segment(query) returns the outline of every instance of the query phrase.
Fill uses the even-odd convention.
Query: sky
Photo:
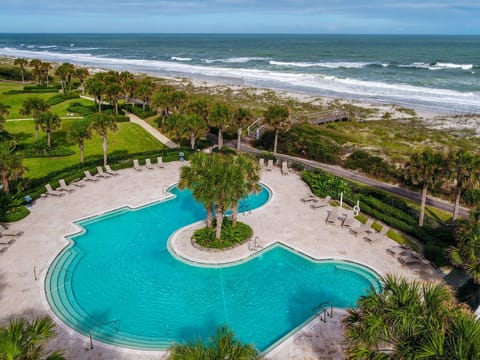
[[[0,0],[0,33],[183,33],[306,33],[351,34],[480,34],[480,0],[176,0]]]

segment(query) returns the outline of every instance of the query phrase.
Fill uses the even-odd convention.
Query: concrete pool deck
[[[68,243],[65,237],[79,230],[74,221],[125,206],[136,207],[165,198],[164,187],[178,182],[179,168],[187,163],[171,162],[163,169],[136,171],[132,169],[121,170],[118,176],[92,183],[60,198],[47,197],[38,200],[31,206],[31,214],[26,218],[9,226],[9,230],[21,230],[25,232],[0,258],[0,301],[2,310],[0,321],[4,322],[13,315],[35,315],[48,314],[56,320],[58,325],[58,336],[51,344],[52,348],[65,349],[67,358],[76,359],[160,359],[165,352],[136,351],[102,344],[94,341],[94,349],[90,350],[89,339],[72,330],[58,320],[48,306],[44,291],[45,274],[51,262]],[[262,171],[262,181],[272,190],[273,196],[266,205],[247,214],[240,215],[239,220],[249,224],[264,247],[276,242],[280,242],[316,259],[332,258],[354,261],[372,268],[381,275],[389,273],[415,278],[420,276],[386,253],[386,249],[396,244],[391,240],[383,239],[370,245],[360,237],[355,237],[346,229],[326,224],[327,208],[312,210],[308,204],[299,200],[310,191],[295,172],[283,177],[278,167],[269,172]],[[342,359],[342,345],[341,310],[335,310],[333,318],[324,323],[317,318],[297,332],[266,355],[266,359]],[[201,251],[191,245],[190,234],[198,223],[176,232],[171,239],[171,248],[174,253],[191,261],[211,263],[228,262],[246,258],[252,254],[247,244],[224,253]],[[423,278],[434,280],[441,279],[433,269],[428,274],[422,273]]]

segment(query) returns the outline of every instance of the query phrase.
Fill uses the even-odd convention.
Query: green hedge
[[[4,93],[5,94],[10,94],[8,95],[16,94],[20,94],[39,93],[58,93],[58,89],[54,87],[50,87],[46,88],[47,87],[29,87],[25,86],[23,90],[10,90]]]
[[[53,106],[61,103],[67,100],[73,99],[80,98],[80,95],[76,92],[68,92],[64,94],[59,94],[52,97],[47,100],[48,105]]]
[[[94,105],[85,106],[79,102],[72,102],[67,109],[67,111],[73,113],[77,113],[85,117],[85,116],[89,116],[94,114],[96,110],[96,106]]]
[[[121,109],[124,109],[134,114],[143,119],[145,119],[152,116],[157,115],[157,111],[149,109],[143,110],[142,106],[135,106],[131,104],[125,104],[121,106]]]

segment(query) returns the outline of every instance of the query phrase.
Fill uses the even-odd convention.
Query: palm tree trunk
[[[6,171],[2,171],[2,179],[3,189],[6,194],[10,193],[9,192],[9,189],[8,174]]]
[[[116,116],[118,116],[118,100],[114,100],[115,112]]]
[[[191,148],[193,150],[195,150],[195,136],[194,132],[191,132],[190,138]]]
[[[455,222],[457,220],[459,211],[461,194],[462,190],[461,187],[457,187],[457,191],[454,206],[452,220],[452,222]]]
[[[239,206],[239,202],[236,202],[232,208],[232,226],[235,227],[237,223],[238,211]]]
[[[206,223],[208,227],[211,227],[213,222],[213,204],[210,204],[210,205],[206,207],[207,215]]]
[[[103,101],[101,96],[99,96],[98,99],[99,112],[101,112],[102,108],[101,109],[102,101]]]
[[[242,127],[239,127],[237,130],[237,151],[240,151],[241,145],[242,129]]]
[[[37,142],[39,139],[39,128],[38,124],[35,124],[35,136]]]
[[[80,157],[80,162],[83,163],[84,161],[84,145],[83,141],[79,143]]]
[[[51,130],[49,129],[47,129],[47,141],[48,147],[50,150],[51,146]]]
[[[426,202],[427,192],[427,187],[426,185],[422,188],[421,203],[419,218],[419,226],[422,227],[424,223],[424,218]]]
[[[279,131],[277,128],[275,131],[274,143],[273,154],[275,156],[277,152],[277,147]]]
[[[223,129],[219,128],[218,131],[218,149],[221,150],[223,146]]]
[[[104,160],[104,165],[107,165],[107,137],[105,133],[103,136],[103,142],[102,146],[103,144]]]
[[[25,84],[24,73],[23,67],[21,70],[22,82],[23,86]]]
[[[48,71],[47,69],[46,76],[46,85],[48,89],[49,83],[49,76]]]
[[[223,207],[219,205],[218,204],[215,208],[216,214],[216,232],[215,237],[217,240],[220,239],[221,235],[222,226],[223,222]]]
[[[65,84],[64,79],[61,79],[61,84],[62,94],[65,94]]]

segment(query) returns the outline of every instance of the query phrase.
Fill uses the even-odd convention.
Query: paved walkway
[[[168,147],[171,148],[175,148],[179,147],[179,145],[175,143],[159,132],[159,131],[142,119],[134,114],[125,111],[125,114],[129,117],[131,122],[139,125],[143,128],[162,143]]]
[[[24,234],[0,257],[0,297],[2,322],[12,315],[49,314],[57,321],[59,335],[52,344],[53,348],[66,349],[68,359],[159,359],[165,356],[165,352],[144,352],[109,346],[96,342],[93,350],[89,350],[89,339],[72,330],[58,320],[48,306],[44,290],[44,281],[48,267],[61,250],[69,244],[64,236],[77,232],[78,228],[72,223],[76,220],[98,214],[127,205],[135,207],[164,198],[163,186],[178,182],[180,167],[186,163],[175,162],[166,164],[165,169],[144,170],[139,172],[129,169],[121,170],[119,176],[90,184],[60,198],[47,198],[38,200],[31,208],[31,213],[27,218],[10,225],[10,230],[23,230]],[[273,190],[272,199],[263,207],[239,218],[253,227],[255,233],[266,246],[275,242],[282,242],[317,259],[328,258],[347,259],[367,265],[381,274],[392,273],[418,279],[418,274],[403,266],[386,253],[386,249],[395,243],[387,238],[370,245],[341,228],[325,224],[326,210],[313,210],[299,199],[309,191],[296,173],[283,177],[277,167],[273,171],[262,173],[262,181]],[[335,310],[335,318],[325,324],[316,319],[268,354],[267,359],[342,359],[341,332],[341,311]],[[180,256],[197,261],[214,262],[229,261],[250,256],[252,252],[245,246],[220,255],[197,250],[189,243],[189,233],[197,224],[179,231],[171,240],[171,248]],[[439,279],[432,268],[429,274],[423,273],[424,278]]]

